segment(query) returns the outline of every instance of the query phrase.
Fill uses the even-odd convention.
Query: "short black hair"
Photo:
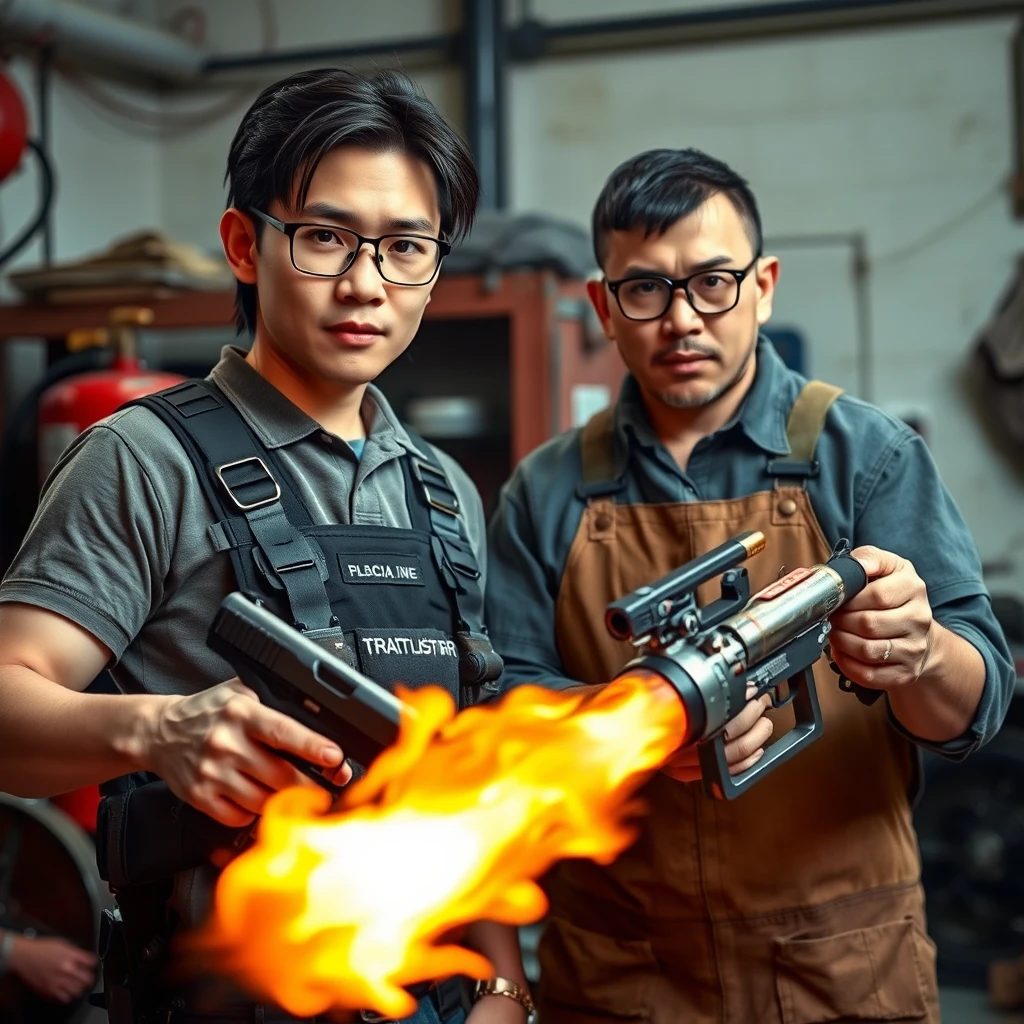
[[[692,213],[717,193],[727,196],[741,217],[755,252],[760,252],[763,242],[761,221],[756,199],[747,182],[726,164],[696,149],[689,148],[680,150],[660,149],[646,151],[619,165],[608,178],[594,207],[592,218],[592,237],[597,264],[603,267],[608,232],[627,231],[642,225],[646,234],[663,233],[678,221]]]
[[[465,236],[472,224],[478,200],[479,178],[468,146],[408,76],[396,70],[380,70],[366,74],[342,67],[301,71],[264,89],[243,117],[233,139],[227,161],[228,206],[248,212],[254,209],[266,211],[273,198],[303,206],[315,171],[328,152],[339,145],[365,146],[377,151],[400,151],[422,159],[432,170],[437,184],[443,238],[451,242]],[[238,283],[236,295],[236,321],[239,331],[256,332],[256,286]],[[262,222],[256,222],[257,241],[262,231]]]

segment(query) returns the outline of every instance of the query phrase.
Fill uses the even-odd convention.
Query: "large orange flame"
[[[455,943],[447,933],[477,919],[524,925],[542,917],[547,903],[536,881],[557,859],[582,857],[609,864],[635,838],[636,788],[676,749],[686,723],[682,704],[669,685],[650,673],[623,676],[599,691],[559,693],[532,686],[513,689],[500,703],[469,709],[456,717],[449,695],[434,686],[400,694],[417,712],[404,720],[398,740],[347,793],[339,811],[329,811],[326,793],[295,788],[269,800],[254,846],[227,866],[219,881],[211,923],[199,941],[217,955],[219,966],[255,995],[300,1016],[364,1007],[395,1018],[412,1013],[416,1002],[402,986],[455,974],[483,978],[494,972],[484,958]]]

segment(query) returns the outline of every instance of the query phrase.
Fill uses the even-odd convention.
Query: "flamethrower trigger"
[[[623,669],[623,675],[646,671],[661,677],[674,688],[687,710],[687,732],[680,746],[697,743],[705,791],[717,799],[733,799],[821,735],[823,721],[811,670],[826,648],[830,615],[865,587],[867,579],[862,566],[849,554],[849,541],[841,540],[826,563],[792,571],[751,598],[747,570],[737,565],[765,548],[765,537],[757,531],[741,534],[660,579],[607,606],[606,627],[614,638],[633,642],[640,654]],[[768,748],[754,767],[731,777],[725,754],[725,727],[745,708],[748,686],[754,686],[753,698],[770,692],[775,709],[792,703],[797,724]],[[697,587],[721,574],[721,598],[702,608],[696,606]],[[839,675],[840,689],[855,693],[864,704],[872,704],[882,692],[861,687]]]

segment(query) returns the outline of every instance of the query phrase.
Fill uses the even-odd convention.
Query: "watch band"
[[[503,996],[512,999],[520,1004],[525,1010],[528,1017],[536,1012],[535,1004],[529,991],[526,987],[504,978],[497,977],[477,982],[474,997],[474,1001],[489,995]]]

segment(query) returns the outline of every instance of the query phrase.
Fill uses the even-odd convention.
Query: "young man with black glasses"
[[[609,681],[634,653],[604,630],[604,605],[746,530],[762,530],[768,546],[747,564],[755,593],[786,571],[824,561],[838,538],[849,537],[870,581],[832,620],[831,657],[846,676],[884,698],[867,703],[840,689],[824,658],[814,671],[825,722],[823,737],[732,803],[704,797],[694,750],[682,750],[642,793],[649,808],[637,843],[607,869],[585,861],[565,862],[546,880],[552,908],[539,949],[541,1018],[567,1024],[630,1021],[658,1024],[804,1024],[833,1020],[938,1022],[934,948],[926,935],[911,803],[919,782],[918,747],[960,760],[996,733],[1014,688],[1014,667],[990,606],[975,546],[919,435],[876,408],[789,370],[758,330],[770,317],[780,263],[763,253],[758,205],[747,183],[723,163],[693,149],[642,153],[613,171],[593,210],[594,246],[604,276],[588,286],[594,307],[629,371],[616,405],[526,457],[504,490],[489,533],[488,617],[493,640],[505,661],[504,686],[536,681],[559,688]],[[751,766],[793,721],[791,709],[770,712],[753,700],[732,726],[726,750],[734,774]],[[705,584],[702,604],[717,595]]]
[[[404,428],[372,381],[410,346],[450,242],[469,230],[479,187],[467,147],[405,75],[332,69],[304,72],[265,89],[242,119],[228,157],[228,207],[219,225],[224,251],[238,283],[238,326],[253,338],[249,350],[228,346],[210,375],[118,412],[77,439],[52,474],[28,536],[0,589],[0,789],[28,796],[47,795],[137,772],[138,784],[162,779],[176,796],[227,827],[250,824],[272,792],[308,781],[268,746],[329,769],[339,784],[352,776],[343,750],[259,702],[204,641],[220,599],[236,588],[247,592],[385,686],[439,682],[464,701],[501,671],[483,632],[484,528],[480,498],[461,467]],[[206,910],[215,869],[211,866],[118,892],[127,951],[126,979],[108,971],[107,999],[112,1022],[280,1021],[280,1013],[242,1001],[203,1013],[166,980],[162,958],[173,923],[196,924]],[[473,1024],[523,1024],[530,1005],[513,930],[482,922],[467,939],[490,958],[500,976],[468,1014]],[[422,993],[415,1024],[463,1021],[459,987],[445,982]],[[115,697],[82,692],[105,666],[124,693]],[[433,642],[372,643],[396,635]],[[144,843],[166,842],[155,827]]]

